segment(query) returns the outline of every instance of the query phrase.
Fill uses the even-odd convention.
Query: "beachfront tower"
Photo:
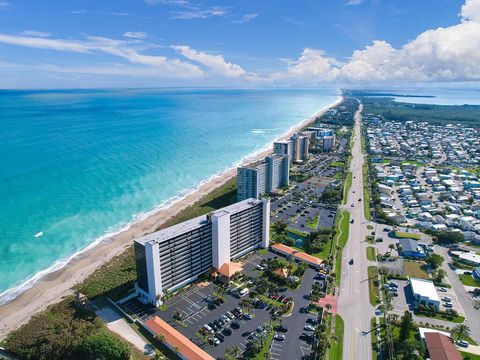
[[[289,185],[289,166],[290,160],[289,156],[279,155],[274,154],[274,155],[265,157],[263,160],[259,161],[237,168],[237,199],[240,201],[249,198],[254,198],[258,199],[262,194],[275,192],[278,189]]]
[[[162,296],[167,292],[171,292],[196,280],[200,276],[213,270],[217,270],[233,261],[258,248],[268,248],[269,244],[270,210],[270,200],[247,199],[216,211],[178,224],[134,240],[134,246],[137,272],[136,291],[141,301],[158,306],[162,301]]]

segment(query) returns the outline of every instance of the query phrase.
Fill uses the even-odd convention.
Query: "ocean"
[[[480,105],[480,89],[454,89],[456,88],[445,89],[433,88],[435,89],[410,90],[396,91],[392,90],[393,93],[398,94],[420,95],[429,96],[431,97],[411,97],[407,96],[403,97],[395,97],[395,101],[400,102],[422,104],[451,105]]]
[[[233,166],[246,157],[268,148],[273,141],[303,120],[336,100],[340,94],[334,89],[313,90],[289,89],[267,90],[129,89],[114,90],[0,91],[0,303],[6,303],[41,276],[64,265],[69,258],[95,243],[192,191],[201,183]]]

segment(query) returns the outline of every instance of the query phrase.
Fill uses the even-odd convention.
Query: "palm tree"
[[[332,308],[332,305],[329,303],[328,302],[325,306],[326,309],[329,313]]]
[[[467,338],[470,336],[471,331],[469,327],[467,325],[463,324],[458,324],[451,331],[453,338],[457,340]]]

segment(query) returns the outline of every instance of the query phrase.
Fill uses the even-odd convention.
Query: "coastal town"
[[[271,152],[264,157],[238,167],[232,180],[157,230],[135,238],[126,254],[103,266],[75,288],[75,293],[13,332],[2,343],[1,357],[22,359],[32,348],[24,343],[40,327],[48,326],[48,314],[64,313],[73,325],[80,320],[72,311],[80,310],[119,339],[121,351],[136,359],[340,359],[344,358],[379,359],[473,359],[480,354],[480,194],[480,129],[460,124],[434,125],[424,122],[388,120],[380,114],[366,113],[362,99],[345,92],[341,102],[324,112],[287,138],[273,143]]]

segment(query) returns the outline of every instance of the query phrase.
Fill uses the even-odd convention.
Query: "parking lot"
[[[250,320],[246,315],[239,315],[236,308],[245,313],[245,308],[240,306],[241,299],[228,292],[223,295],[224,302],[213,307],[208,304],[217,297],[213,295],[216,288],[210,281],[193,285],[175,295],[166,302],[166,310],[157,310],[157,315],[183,334],[198,346],[217,358],[224,358],[226,351],[238,346],[241,351],[245,350],[250,337],[257,337],[266,336],[267,331],[262,332],[262,328],[268,327],[272,320],[272,312],[276,309],[270,305],[259,308],[255,306],[247,311],[253,316]],[[304,333],[314,333],[304,330],[308,318],[315,319],[317,315],[305,311],[309,303],[308,297],[317,272],[309,268],[304,272],[303,281],[297,289],[285,289],[280,293],[286,297],[291,297],[294,303],[293,314],[287,317],[279,317],[279,323],[287,328],[287,332],[274,332],[274,334],[282,334],[284,338],[273,339],[269,349],[269,358],[274,360],[291,359],[299,359],[311,352],[311,344],[299,338]],[[256,252],[241,260],[243,267],[242,274],[256,279],[262,272],[254,268],[264,260],[277,256],[271,252],[264,253]],[[217,324],[223,318],[219,327],[214,329],[215,335],[221,342],[212,345],[205,335],[200,335],[200,329],[206,324]],[[231,311],[232,320],[225,322]],[[180,313],[181,321],[177,320]]]

